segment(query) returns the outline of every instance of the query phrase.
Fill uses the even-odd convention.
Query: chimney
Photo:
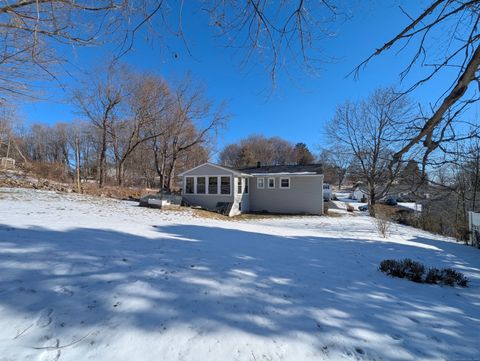
[[[261,162],[259,161],[257,161],[257,163],[256,167],[259,168],[261,167]]]

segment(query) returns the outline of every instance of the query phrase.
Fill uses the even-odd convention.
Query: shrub
[[[346,208],[347,212],[354,212],[354,209],[353,205],[352,205],[348,203],[347,202]]]
[[[425,265],[410,259],[398,260],[387,259],[381,262],[379,268],[380,271],[392,277],[406,278],[414,282],[432,284],[442,284],[440,285],[467,287],[468,285],[468,279],[461,273],[450,268],[443,269],[431,268],[425,273]]]
[[[422,277],[425,271],[424,267],[421,263],[414,261],[410,259],[405,259],[400,261],[394,260],[385,260],[380,263],[379,270],[393,277],[406,278],[412,281],[417,282],[422,282]]]
[[[436,268],[430,268],[425,278],[425,283],[434,284],[441,284],[451,286],[457,285],[461,287],[468,287],[468,279],[461,273],[455,270],[448,268],[440,270]]]

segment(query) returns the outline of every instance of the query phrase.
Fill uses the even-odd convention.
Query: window
[[[197,177],[197,186],[196,193],[199,194],[205,194],[206,192],[206,178],[204,177]]]
[[[194,177],[186,177],[185,180],[186,180],[185,187],[185,193],[188,194],[193,194],[194,192]]]
[[[257,178],[257,188],[260,189],[264,189],[264,178]]]
[[[290,178],[280,178],[280,188],[285,189],[289,189],[290,187]]]
[[[230,177],[221,176],[221,194],[225,194],[229,195],[231,193],[230,186]]]
[[[248,194],[249,190],[249,179],[247,178],[245,178],[245,194]]]
[[[209,177],[208,190],[208,194],[218,194],[218,178],[216,177]]]
[[[240,178],[237,178],[237,193],[240,194],[242,193],[242,178],[238,177]]]
[[[275,178],[268,178],[268,188],[272,189],[275,188]]]

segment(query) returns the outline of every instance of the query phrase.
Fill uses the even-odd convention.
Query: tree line
[[[126,184],[160,188],[170,190],[174,188],[176,175],[179,171],[207,160],[210,156],[217,132],[225,125],[228,117],[223,104],[215,104],[205,97],[205,90],[188,77],[173,86],[157,75],[135,72],[122,67],[109,69],[104,77],[96,75],[87,78],[84,85],[73,91],[71,100],[82,120],[51,125],[35,124],[28,127],[16,127],[12,115],[4,117],[0,122],[0,155],[20,158],[26,166],[35,167],[37,173],[48,172],[52,178],[63,179],[73,178],[78,185],[81,180],[96,180],[99,187],[112,183],[122,186]]]

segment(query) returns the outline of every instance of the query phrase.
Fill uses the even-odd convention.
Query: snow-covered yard
[[[480,251],[410,228],[397,226],[389,239],[379,238],[369,217],[363,216],[285,218],[250,221],[226,221],[197,218],[186,212],[170,212],[139,208],[131,203],[91,197],[24,190],[0,189],[0,360],[129,360],[194,360],[203,361],[252,360],[478,360],[480,356]],[[417,284],[405,280],[389,278],[376,270],[381,259],[410,257],[431,266],[452,267],[466,274],[472,282],[466,289]]]

